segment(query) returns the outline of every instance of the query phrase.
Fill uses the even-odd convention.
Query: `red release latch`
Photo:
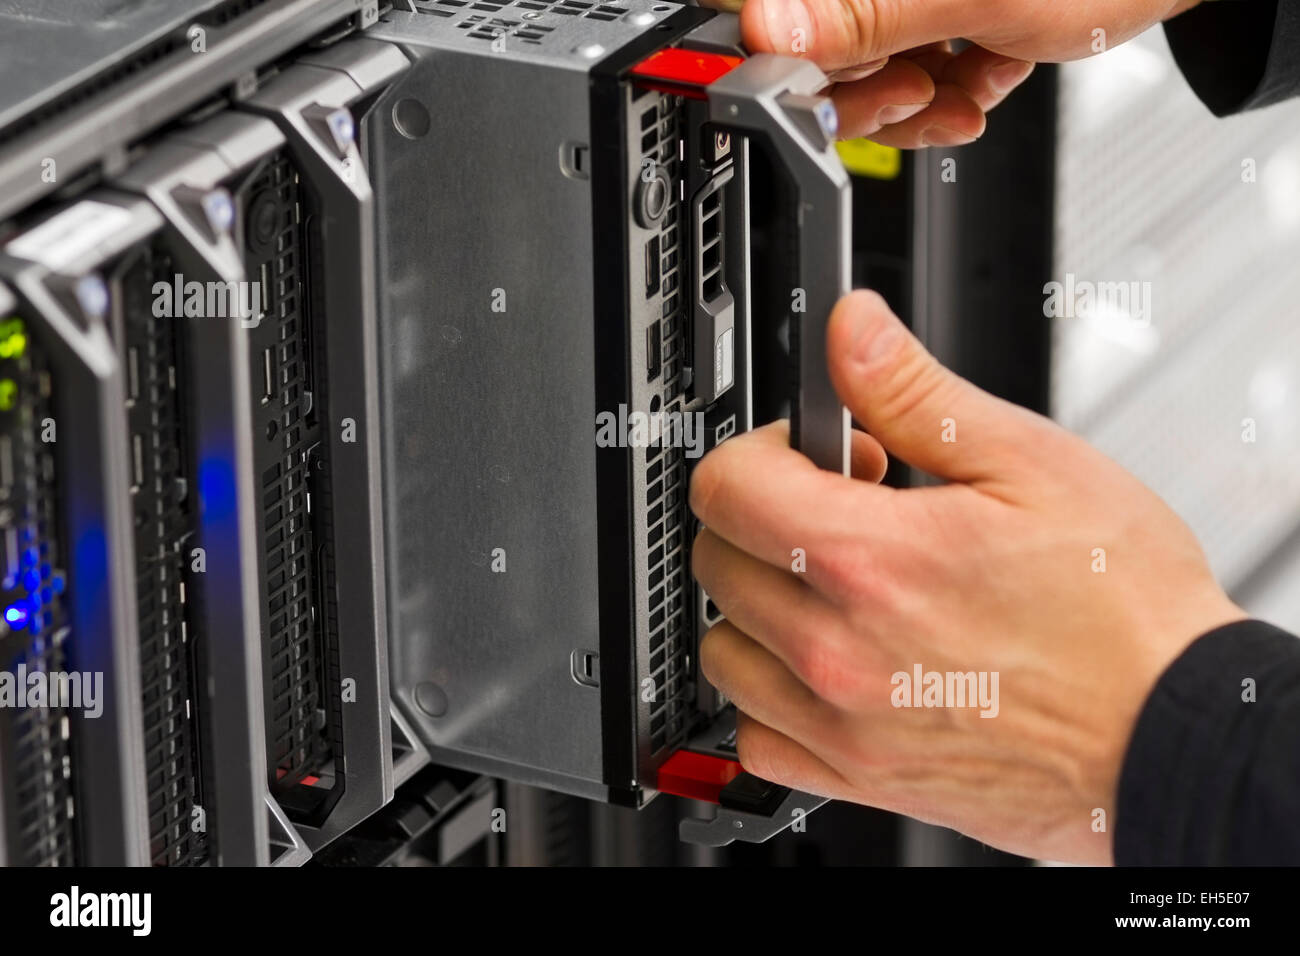
[[[680,750],[673,753],[659,768],[656,787],[660,792],[716,804],[720,802],[721,791],[736,777],[744,772],[739,762],[711,755],[685,750]]]
[[[656,52],[632,68],[630,72],[639,85],[659,91],[701,100],[705,99],[705,88],[743,62],[743,57],[675,48],[665,48]]]

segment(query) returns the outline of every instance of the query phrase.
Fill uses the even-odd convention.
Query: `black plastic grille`
[[[333,756],[325,687],[331,686],[330,645],[323,631],[326,619],[317,596],[323,583],[312,517],[312,490],[326,468],[314,371],[315,359],[308,302],[305,195],[299,177],[286,154],[273,156],[247,187],[245,209],[246,261],[250,280],[259,282],[263,316],[255,328],[249,330],[254,414],[254,442],[261,508],[264,664],[269,779],[276,790],[291,788],[322,768]]]
[[[646,530],[648,581],[649,675],[654,683],[654,696],[649,708],[651,755],[681,743],[690,727],[691,703],[687,662],[690,650],[687,639],[693,620],[689,607],[690,585],[686,559],[688,516],[684,451],[679,442],[667,447],[650,446],[646,451]],[[662,316],[660,320],[660,371],[651,412],[661,407],[670,415],[682,413],[684,392],[683,261],[684,212],[677,185],[681,180],[680,140],[682,127],[680,98],[665,94],[653,94],[638,100],[642,162],[649,160],[666,171],[671,185],[669,207],[661,222],[658,243]]]
[[[42,440],[47,419],[53,422],[52,402],[53,382],[48,362],[23,320],[10,316],[0,318],[0,542],[3,549],[0,589],[5,614],[0,626],[0,666],[13,673],[21,663],[28,672],[64,672],[69,631],[66,614],[68,580],[64,571],[55,445]],[[64,708],[44,707],[0,710],[0,752],[6,758],[0,781],[6,788],[11,862],[26,865],[72,865],[78,862],[69,724]]]
[[[207,834],[194,828],[195,808],[202,806],[199,712],[195,698],[197,649],[201,639],[186,586],[189,551],[193,544],[195,519],[183,407],[184,372],[179,350],[182,319],[154,316],[151,294],[156,281],[171,283],[174,272],[170,258],[162,248],[147,247],[123,277],[124,339],[121,345],[126,376],[139,625],[145,759],[151,858],[154,865],[199,865],[208,858]]]

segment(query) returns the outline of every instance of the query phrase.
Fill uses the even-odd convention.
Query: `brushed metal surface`
[[[599,647],[594,388],[591,372],[598,361],[627,361],[625,356],[595,356],[593,342],[592,211],[588,181],[563,174],[560,159],[564,143],[589,143],[587,73],[491,54],[486,42],[470,50],[438,49],[418,38],[427,24],[408,13],[404,46],[414,62],[405,77],[387,92],[366,123],[380,222],[380,342],[393,701],[437,762],[484,769],[505,764],[513,777],[597,794],[602,776],[600,693],[571,676],[572,651]],[[415,687],[434,683],[446,694],[446,713],[434,718],[415,704]],[[410,140],[393,121],[413,101],[429,119],[425,135]],[[492,120],[478,111],[490,102]]]

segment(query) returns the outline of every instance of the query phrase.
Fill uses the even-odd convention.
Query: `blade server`
[[[847,285],[847,182],[831,148],[834,118],[817,69],[777,57],[745,58],[728,17],[648,0],[427,0],[269,0],[263,3],[165,0],[150,19],[105,8],[100,23],[6,29],[6,43],[32,72],[0,104],[0,671],[103,678],[97,717],[76,701],[0,710],[0,862],[12,864],[298,865],[387,804],[399,783],[430,762],[634,807],[679,784],[684,751],[737,769],[727,706],[697,673],[696,645],[718,615],[690,577],[687,554],[697,528],[685,496],[698,455],[734,434],[789,413],[794,442],[825,468],[845,468],[847,420],[825,378],[820,334],[832,300]],[[720,813],[772,818],[771,795],[736,791]],[[65,39],[63,63],[40,54],[55,33]],[[710,843],[717,833],[698,821],[690,838]]]
[[[697,528],[686,501],[690,470],[702,452],[791,405],[798,444],[825,467],[844,469],[848,423],[826,378],[820,332],[834,297],[847,286],[847,179],[832,151],[834,110],[816,94],[825,79],[810,65],[773,56],[742,60],[730,39],[695,10],[667,5],[434,0],[384,16],[371,35],[400,45],[412,62],[367,118],[367,138],[377,185],[382,286],[379,312],[394,700],[434,760],[601,800],[640,806],[658,789],[658,768],[725,709],[698,672],[697,640],[718,615],[691,581],[687,554]],[[751,155],[761,152],[774,202],[772,255],[759,261],[750,253]],[[751,296],[751,271],[781,275],[786,285],[775,297]],[[807,315],[787,316],[796,288],[813,295]]]

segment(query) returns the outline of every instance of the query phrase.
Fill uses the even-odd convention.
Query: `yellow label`
[[[900,174],[902,166],[901,151],[896,148],[884,146],[865,139],[842,140],[836,144],[839,155],[846,169],[853,174],[884,180],[893,180]]]

